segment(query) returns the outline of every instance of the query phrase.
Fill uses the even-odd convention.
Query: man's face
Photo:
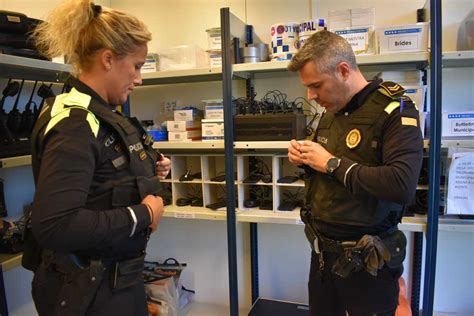
[[[298,71],[300,79],[303,85],[307,87],[307,96],[308,100],[314,100],[328,111],[334,113],[339,111],[346,106],[348,99],[348,94],[349,90],[345,81],[343,80],[342,75],[338,74],[337,71],[333,74],[324,73],[319,71],[314,61],[311,61],[307,63]]]

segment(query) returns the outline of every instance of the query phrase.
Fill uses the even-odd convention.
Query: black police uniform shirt
[[[393,168],[375,168],[366,166],[362,163],[358,163],[346,157],[341,157],[341,164],[335,171],[333,175],[340,183],[344,184],[351,194],[369,194],[376,197],[401,204],[406,204],[412,201],[415,192],[422,161],[423,144],[421,135],[421,131],[416,132],[402,124],[402,116],[408,114],[414,117],[418,117],[418,113],[415,107],[411,107],[411,109],[395,110],[390,113],[382,127],[382,146],[381,150],[382,166],[389,165]],[[389,212],[389,216],[376,225],[371,227],[360,226],[325,222],[320,220],[316,221],[317,229],[327,237],[339,240],[351,240],[358,239],[365,234],[379,234],[388,230],[398,223],[398,214]],[[336,115],[349,115],[363,104],[369,95],[376,92],[383,80],[376,80],[371,82],[359,92],[353,96],[349,103]]]
[[[146,245],[148,226],[152,223],[147,207],[141,204],[131,205],[130,207],[106,208],[90,199],[90,194],[94,192],[96,186],[119,179],[130,172],[126,170],[128,162],[122,152],[118,134],[110,127],[101,123],[96,138],[87,119],[88,111],[72,108],[68,117],[60,121],[44,136],[44,132],[40,132],[38,142],[40,146],[38,155],[41,159],[33,206],[33,228],[40,245],[46,248],[60,252],[73,252],[84,253],[93,257],[132,257],[137,255],[137,250],[143,250]],[[70,83],[76,90],[92,97],[91,102],[96,102],[113,112],[114,107],[108,104],[88,86],[76,79],[72,79]],[[150,174],[155,174],[154,162],[149,162]],[[135,220],[137,225],[132,233]]]

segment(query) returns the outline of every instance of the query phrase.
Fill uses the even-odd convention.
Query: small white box
[[[222,67],[222,53],[219,49],[219,51],[207,51],[209,59],[209,65],[211,68],[214,67]]]
[[[157,72],[159,69],[159,58],[158,54],[153,53],[147,55],[145,62],[141,68],[141,73],[148,73]]]
[[[374,53],[374,32],[372,27],[349,27],[351,28],[338,29],[330,30],[339,35],[348,41],[351,46],[353,50],[355,55],[366,55]]]
[[[201,130],[201,123],[198,119],[193,121],[166,121],[166,126],[168,131],[171,132],[191,131],[196,130]]]
[[[209,105],[205,107],[205,119],[221,119],[221,121],[224,117],[224,112],[223,105]]]
[[[201,132],[200,130],[198,131],[194,131],[174,132],[168,132],[168,140],[171,141],[183,141],[200,140],[201,138]]]
[[[428,30],[429,22],[420,22],[420,23],[378,28],[377,30],[380,52],[380,54],[407,52],[418,52],[427,51],[428,43]]]
[[[209,119],[203,119],[202,122],[202,140],[204,141],[215,140],[223,140],[224,138],[224,124],[223,120]]]
[[[174,120],[177,121],[191,121],[196,120],[200,117],[202,117],[202,115],[201,111],[199,111],[191,109],[186,109],[188,110],[174,110]]]
[[[208,37],[208,49],[211,50],[220,50],[222,49],[221,42],[221,31],[220,27],[216,27],[214,28],[208,29],[206,30]]]
[[[474,136],[474,112],[443,112],[442,123],[442,136]]]
[[[417,85],[407,85],[401,84],[406,91],[405,92],[406,96],[408,96],[415,104],[419,110],[419,111],[423,111],[424,109],[424,105],[425,89],[423,86]]]

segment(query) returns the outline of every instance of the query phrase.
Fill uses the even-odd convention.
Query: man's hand
[[[147,206],[152,221],[149,227],[152,229],[152,232],[156,231],[158,223],[160,220],[164,212],[164,207],[162,198],[160,196],[148,195],[141,201],[141,204],[143,204]]]
[[[301,146],[296,140],[292,139],[288,148],[288,158],[290,162],[291,163],[296,166],[300,166],[304,164],[304,163],[300,156],[301,156],[300,148]]]
[[[158,177],[160,180],[164,180],[167,176],[169,172],[171,167],[171,163],[170,159],[160,154],[161,156],[161,160],[157,161],[156,164],[156,173]]]
[[[305,141],[299,146],[300,156],[300,160],[305,164],[318,171],[323,173],[327,173],[326,168],[326,163],[333,155],[330,153],[318,143],[310,141]]]

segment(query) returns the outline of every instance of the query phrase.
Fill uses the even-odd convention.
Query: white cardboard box
[[[202,112],[200,111],[195,110],[191,109],[186,109],[188,110],[174,110],[174,121],[191,121],[196,120],[200,117],[202,117]]]
[[[201,132],[200,130],[198,131],[194,131],[174,132],[168,132],[168,140],[171,141],[181,141],[200,140],[201,138]]]
[[[405,94],[413,101],[414,101],[420,112],[424,110],[425,89],[423,86],[417,85],[407,85],[401,84],[406,90]]]
[[[203,119],[202,122],[202,140],[204,141],[215,140],[223,140],[224,138],[224,123],[222,119],[218,120],[214,119]]]
[[[442,123],[442,136],[474,136],[474,112],[443,112]]]
[[[216,119],[221,120],[224,118],[224,114],[223,105],[207,105],[205,108],[205,119]]]
[[[191,131],[196,130],[201,130],[201,121],[197,120],[193,120],[195,121],[166,121],[166,126],[168,131],[171,132]]]
[[[414,24],[409,24],[378,28],[376,29],[379,44],[380,54],[407,52],[418,52],[427,51],[428,43],[429,22],[422,22]]]
[[[330,30],[339,35],[348,41],[351,46],[353,50],[355,55],[365,55],[374,53],[374,32],[372,27],[349,27],[351,28],[337,29]]]

